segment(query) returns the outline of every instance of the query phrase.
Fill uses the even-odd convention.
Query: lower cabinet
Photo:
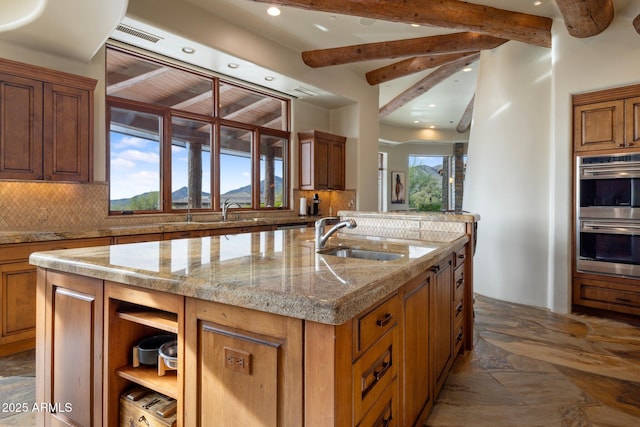
[[[433,405],[432,385],[432,374],[430,370],[430,349],[429,344],[430,322],[430,302],[433,277],[432,273],[424,273],[405,285],[403,297],[403,332],[402,349],[404,360],[402,371],[404,404],[404,416],[405,424],[410,426],[417,425],[425,421],[429,411]]]
[[[111,238],[94,238],[40,243],[29,243],[0,245],[0,356],[9,354],[33,348],[35,337],[36,305],[36,268],[28,263],[28,259],[31,253],[38,251],[94,246],[109,244]]]
[[[434,395],[437,396],[443,385],[453,362],[453,313],[452,304],[453,300],[452,271],[451,262],[450,258],[434,265],[431,270],[434,274],[432,292],[432,304],[430,304],[430,332],[432,347],[431,351],[434,383]]]
[[[635,316],[640,315],[640,287],[635,280],[621,278],[621,279],[600,276],[600,277],[592,275],[590,278],[574,277],[573,282],[573,296],[572,301],[575,309],[580,307],[603,310],[622,314]]]
[[[36,351],[36,402],[47,405],[45,410],[37,412],[37,425],[46,426],[102,426],[103,370],[103,288],[101,280],[68,274],[64,274],[38,269],[38,290],[37,294],[38,332]]]
[[[459,352],[454,352],[456,327],[465,324],[454,307],[462,288],[453,279],[453,256],[449,255],[375,305],[341,325],[328,325],[132,286],[43,269],[37,269],[36,402],[49,402],[55,410],[39,413],[38,426],[100,426],[117,427],[123,425],[123,411],[132,419],[129,397],[141,388],[162,397],[162,403],[151,412],[173,405],[174,422],[166,425],[179,427],[206,426],[422,426]],[[177,358],[173,367],[159,360],[156,367],[142,362],[135,346],[145,337],[174,333],[177,341]]]
[[[190,397],[185,402],[185,426],[207,426],[214,424],[222,426],[303,426],[302,413],[303,398],[302,385],[302,341],[303,321],[296,319],[190,298],[186,299],[186,348],[185,362],[188,367],[185,378],[185,394]]]

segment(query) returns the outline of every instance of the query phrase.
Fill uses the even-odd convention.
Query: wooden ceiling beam
[[[468,131],[470,127],[472,119],[474,106],[475,94],[474,94],[471,99],[464,112],[456,128],[458,133],[464,133]]]
[[[586,38],[594,36],[605,30],[611,23],[614,17],[614,7],[613,0],[556,0],[556,3],[564,19],[567,28],[570,35],[579,38]]]
[[[412,56],[459,53],[468,53],[488,49],[492,49],[508,41],[508,40],[471,32],[450,34],[393,41],[380,42],[349,46],[308,51],[302,52],[302,60],[309,66],[314,68],[358,62],[372,60]]]
[[[335,13],[410,24],[428,25],[465,31],[484,33],[495,37],[518,41],[544,47],[551,47],[551,33],[552,19],[544,17],[515,12],[457,0],[441,0],[435,1],[417,0],[299,0],[252,0],[259,2],[325,12]]]
[[[425,70],[443,65],[454,60],[460,59],[479,52],[475,51],[470,53],[440,54],[431,55],[409,58],[384,67],[379,68],[366,73],[366,79],[370,85],[375,85],[399,78]]]
[[[397,96],[388,103],[379,109],[379,118],[384,118],[394,111],[400,108],[409,102],[423,94],[447,78],[479,59],[480,54],[479,53],[450,62],[437,68],[426,77]]]

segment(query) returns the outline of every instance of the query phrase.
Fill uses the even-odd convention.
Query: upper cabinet
[[[346,141],[345,137],[318,131],[308,131],[298,133],[300,158],[299,179],[300,190],[345,190],[345,151]]]
[[[640,86],[631,86],[623,88],[578,95],[574,95],[573,99],[574,111],[574,148],[575,152],[606,150],[622,150],[640,147]]]
[[[86,182],[91,181],[93,134],[93,92],[96,84],[95,80],[11,61],[0,59],[0,179],[40,180]]]

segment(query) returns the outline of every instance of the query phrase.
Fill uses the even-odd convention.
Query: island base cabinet
[[[36,403],[47,406],[37,413],[37,426],[102,426],[103,297],[103,285],[101,280],[38,269],[38,280],[36,301],[37,307],[37,321],[40,327],[37,328],[36,344]]]
[[[302,406],[302,320],[249,310],[216,303],[188,298],[186,304],[187,321],[186,326],[186,364],[189,368],[185,377],[185,425],[205,427],[214,424],[227,426],[302,426]]]

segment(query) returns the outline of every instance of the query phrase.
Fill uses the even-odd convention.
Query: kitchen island
[[[467,233],[448,233],[447,239],[421,240],[342,234],[329,238],[327,248],[345,247],[401,255],[390,261],[347,258],[316,252],[313,230],[293,229],[35,253],[29,260],[38,267],[37,317],[37,400],[73,410],[40,414],[44,418],[71,425],[119,425],[120,395],[139,384],[177,401],[177,425],[237,425],[325,426],[330,425],[407,425],[424,420],[457,354],[472,345],[468,336],[470,276],[471,239]],[[168,332],[177,334],[178,358],[175,370],[135,366],[132,348],[145,336]]]

